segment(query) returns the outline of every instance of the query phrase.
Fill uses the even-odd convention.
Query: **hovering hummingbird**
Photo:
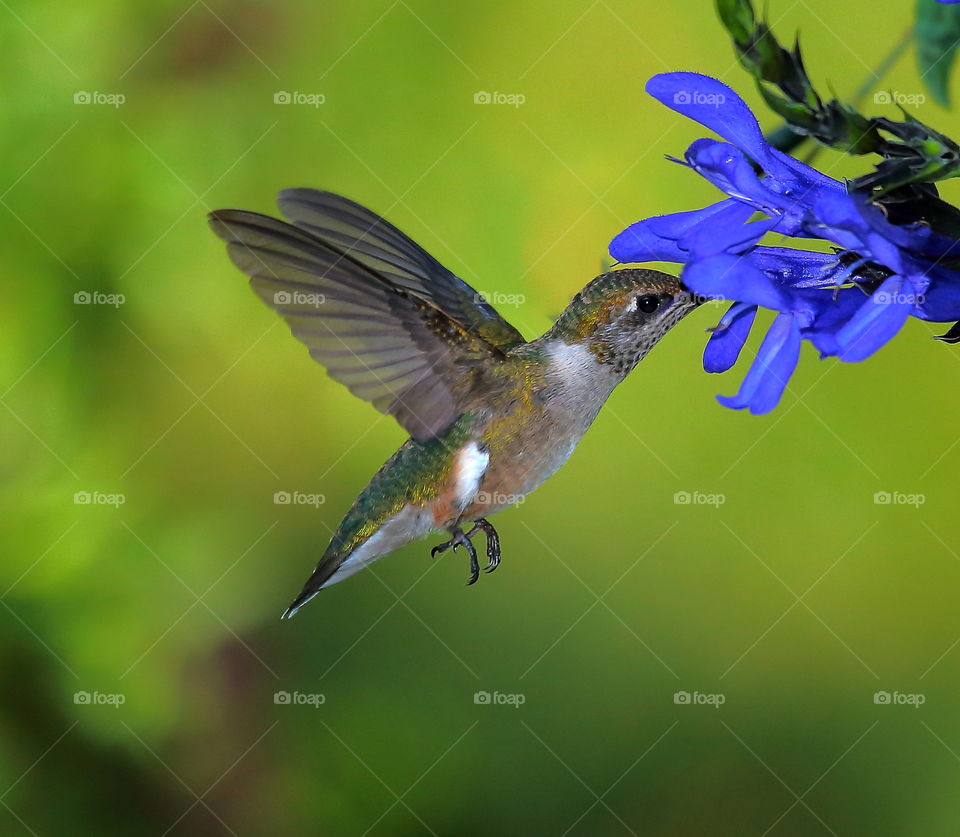
[[[226,209],[210,213],[210,224],[262,300],[280,315],[329,375],[384,413],[391,414],[411,436],[379,470],[348,511],[308,581],[282,617],[290,618],[324,587],[347,578],[379,558],[433,532],[445,532],[450,538],[432,549],[432,556],[462,546],[470,558],[470,585],[477,580],[480,568],[472,538],[480,531],[486,536],[487,573],[497,568],[501,559],[500,537],[486,518],[529,494],[565,463],[613,390],[664,335],[698,303],[673,276],[649,269],[621,269],[599,275],[582,289],[547,332],[530,343],[476,292],[385,219],[349,199],[329,192],[300,188],[281,191],[277,205],[292,224],[250,211]]]

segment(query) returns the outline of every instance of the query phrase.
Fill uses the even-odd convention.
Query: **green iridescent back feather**
[[[334,535],[321,561],[321,565],[330,561],[337,564],[377,531],[385,522],[409,504],[418,504],[434,498],[453,467],[455,454],[471,437],[474,421],[471,416],[462,416],[444,433],[423,443],[409,440],[380,468],[349,510]]]

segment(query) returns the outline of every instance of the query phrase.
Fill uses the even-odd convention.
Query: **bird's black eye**
[[[636,310],[646,314],[652,314],[660,307],[661,301],[657,295],[653,294],[645,294],[636,298]]]

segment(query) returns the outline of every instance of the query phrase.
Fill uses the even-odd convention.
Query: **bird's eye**
[[[646,314],[652,314],[660,307],[661,301],[657,295],[653,294],[645,294],[636,298],[636,310]]]

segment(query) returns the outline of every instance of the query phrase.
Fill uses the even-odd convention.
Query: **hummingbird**
[[[376,473],[348,511],[304,587],[281,617],[290,618],[323,588],[347,578],[378,559],[434,532],[448,538],[432,549],[431,556],[462,547],[470,559],[469,586],[481,572],[473,537],[484,534],[488,573],[501,563],[500,538],[487,517],[522,500],[566,462],[612,392],[672,327],[699,304],[676,277],[655,270],[623,268],[603,273],[584,286],[545,334],[529,342],[480,295],[384,218],[354,201],[327,191],[296,187],[279,192],[278,207],[290,223],[253,211],[225,209],[209,213],[212,230],[227,243],[228,256],[249,278],[253,291],[286,321],[293,334],[333,378],[383,413],[393,416],[410,437]]]

